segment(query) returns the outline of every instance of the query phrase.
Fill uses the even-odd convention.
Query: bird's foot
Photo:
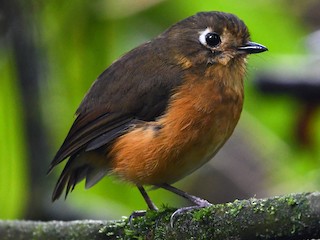
[[[193,206],[185,207],[177,209],[171,216],[170,219],[170,224],[172,228],[174,227],[174,223],[177,217],[177,216],[189,211],[198,209],[207,207],[212,206],[212,204],[206,200],[199,198],[197,198],[196,204],[198,205]]]
[[[128,221],[130,225],[131,227],[132,225],[133,218],[134,219],[138,217],[143,217],[145,216],[147,211],[145,210],[139,210],[132,212],[132,213],[129,217]]]

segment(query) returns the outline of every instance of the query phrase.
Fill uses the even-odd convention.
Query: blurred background
[[[106,178],[89,190],[85,190],[83,183],[79,184],[67,199],[51,203],[51,195],[54,185],[63,166],[46,176],[49,163],[65,137],[74,119],[74,113],[84,95],[97,76],[113,61],[132,48],[156,36],[174,23],[199,11],[219,10],[234,13],[244,20],[251,32],[252,39],[268,47],[270,52],[251,56],[249,60],[244,111],[234,134],[217,156],[204,167],[175,185],[191,193],[215,203],[219,203],[252,197],[265,197],[296,192],[320,190],[320,126],[319,122],[320,82],[319,65],[320,34],[316,32],[320,27],[320,3],[316,0],[244,0],[240,1],[226,0],[191,1],[179,0],[72,0],[68,1],[56,0],[38,1],[0,0],[0,207],[0,219],[35,219],[39,220],[58,219],[115,219],[130,215],[132,211],[147,208],[137,189],[111,178]],[[150,196],[158,206],[165,205],[178,207],[187,203],[163,190],[150,191]]]

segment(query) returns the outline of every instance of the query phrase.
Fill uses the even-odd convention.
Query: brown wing
[[[52,168],[68,157],[78,153],[81,150],[90,151],[98,148],[105,144],[106,144],[125,132],[133,121],[133,117],[125,116],[119,116],[119,114],[101,113],[92,111],[92,112],[86,114],[82,114],[78,115],[69,132],[67,136],[52,162],[49,171],[50,172]]]
[[[103,169],[89,163],[103,157],[104,161],[108,161],[106,152],[99,154],[100,149],[104,149],[104,151],[110,147],[115,139],[125,133],[135,121],[152,121],[162,115],[165,110],[171,95],[175,88],[181,84],[183,78],[181,69],[175,65],[170,65],[157,54],[157,41],[152,41],[154,42],[145,44],[133,50],[117,61],[101,74],[92,86],[77,111],[77,117],[70,130],[65,140],[53,160],[50,167],[49,172],[58,164],[68,157],[69,159],[56,185],[53,195],[53,200],[58,199],[66,185],[66,196],[82,178],[86,178],[86,187],[90,187],[102,178],[110,169]]]

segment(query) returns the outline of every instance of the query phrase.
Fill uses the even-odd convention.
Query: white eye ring
[[[212,30],[212,29],[208,27],[208,29],[207,27],[204,31],[200,32],[198,33],[200,33],[199,40],[202,45],[207,46],[206,37],[207,34],[213,31]]]

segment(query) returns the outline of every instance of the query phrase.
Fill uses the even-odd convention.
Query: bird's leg
[[[142,186],[137,186],[146,203],[150,210],[158,211],[158,209],[154,203],[152,201],[145,190]]]
[[[171,216],[170,221],[172,228],[173,226],[174,220],[176,216],[190,210],[206,207],[211,206],[212,204],[206,200],[189,194],[168,184],[164,183],[166,184],[157,185],[157,186],[167,190],[180,196],[188,200],[197,206],[182,207],[184,208],[177,209]]]
[[[189,194],[168,184],[160,184],[162,185],[157,185],[157,186],[167,190],[176,194],[188,200],[196,205],[200,207],[204,207],[211,206],[212,204],[206,200]]]
[[[154,203],[152,201],[148,195],[145,189],[141,186],[137,186],[139,190],[145,201],[146,202],[149,209],[154,211],[158,211],[158,209]],[[145,216],[146,212],[145,210],[137,210],[139,211],[135,211],[130,215],[129,220],[130,225],[131,223],[133,218]]]

